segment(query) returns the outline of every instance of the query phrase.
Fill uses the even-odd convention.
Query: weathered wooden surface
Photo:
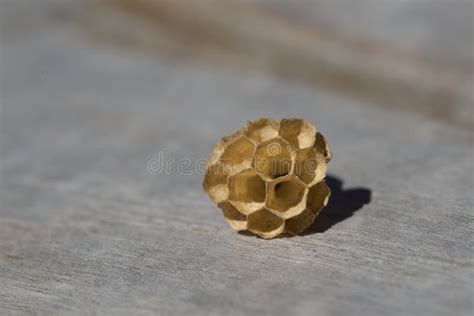
[[[1,103],[0,272],[0,314],[197,315],[344,315],[470,315],[473,310],[473,159],[472,133],[425,119],[369,106],[314,87],[310,89],[262,75],[208,69],[200,66],[174,64],[160,58],[97,47],[69,29],[62,10],[47,14],[61,28],[43,26],[44,13],[32,4],[21,9],[31,13],[29,20],[22,20],[14,7],[3,6],[1,54]],[[162,151],[166,157],[198,159],[207,155],[219,137],[239,128],[247,120],[264,116],[277,118],[293,116],[310,118],[330,140],[335,155],[329,170],[334,197],[316,225],[306,236],[266,240],[234,233],[202,191],[200,174],[179,175],[175,169],[171,175],[151,175],[146,163]],[[16,28],[3,28],[7,21]]]
[[[153,0],[103,0],[86,12],[84,25],[103,42],[115,42],[139,49],[204,59],[213,64],[226,63],[276,74],[342,93],[350,97],[428,116],[441,121],[474,129],[474,117],[470,110],[474,105],[473,49],[472,37],[474,4],[472,0],[455,0],[449,4],[428,2],[358,1],[352,4],[343,0],[336,4],[324,0],[280,1],[203,0],[195,1]]]

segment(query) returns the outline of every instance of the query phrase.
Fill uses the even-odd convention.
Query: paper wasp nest
[[[247,230],[264,238],[273,238],[284,232],[293,235],[300,234],[312,224],[318,214],[326,205],[330,195],[330,191],[324,180],[331,155],[327,142],[311,123],[301,119],[284,119],[279,122],[269,119],[261,119],[254,122],[249,122],[243,129],[232,135],[224,138],[216,145],[209,160],[203,185],[206,192],[222,211],[225,219],[234,230]]]

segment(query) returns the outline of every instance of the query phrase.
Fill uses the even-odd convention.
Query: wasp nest
[[[249,122],[243,129],[232,135],[224,138],[216,145],[209,160],[204,181],[204,189],[222,211],[225,219],[234,230],[247,230],[264,238],[272,238],[284,233],[295,235],[300,234],[312,224],[318,214],[327,204],[330,191],[324,180],[331,155],[327,142],[311,123],[301,119],[284,119],[279,122],[269,119],[261,119],[254,122]]]

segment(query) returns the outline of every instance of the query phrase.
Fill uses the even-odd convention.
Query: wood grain
[[[429,50],[404,48],[394,40],[390,41],[351,31],[350,27],[340,28],[322,23],[317,20],[291,15],[291,11],[271,10],[271,2],[259,1],[211,0],[190,1],[156,0],[107,0],[105,8],[103,2],[89,10],[84,25],[103,42],[119,42],[130,48],[154,52],[166,52],[170,55],[205,61],[214,65],[224,65],[263,71],[301,81],[312,86],[318,85],[366,102],[424,115],[445,122],[473,129],[474,117],[471,110],[474,105],[474,98],[471,91],[474,84],[473,61],[453,67],[448,58],[431,60]],[[317,10],[321,1],[309,1],[308,7]],[[473,45],[471,36],[470,43],[458,44],[468,51]],[[379,4],[372,11],[374,15],[380,14],[383,4]],[[462,7],[463,2],[459,1],[451,7]],[[409,35],[399,31],[399,37]],[[474,7],[464,4],[468,11]],[[364,18],[371,18],[370,10]],[[417,3],[412,3],[413,9],[417,9]],[[418,4],[422,9],[430,6]],[[126,25],[134,27],[121,27],[126,20]],[[448,12],[451,6],[445,5]]]
[[[3,2],[0,12],[2,24],[16,27],[2,28],[1,55],[1,88],[0,281],[0,314],[5,315],[357,315],[472,315],[473,307],[473,136],[470,131],[420,117],[372,106],[319,87],[307,88],[293,82],[256,73],[243,73],[197,65],[174,63],[165,58],[121,51],[93,44],[74,29],[66,0],[52,7],[25,2]],[[206,158],[218,138],[240,128],[246,120],[262,117],[304,117],[314,122],[331,143],[334,155],[329,171],[334,197],[311,231],[303,236],[265,240],[233,232],[201,188],[202,176],[196,172],[186,176],[173,169],[170,175],[149,173],[146,163],[163,152],[165,158]]]

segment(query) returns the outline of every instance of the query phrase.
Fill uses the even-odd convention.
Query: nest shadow
[[[331,196],[327,205],[316,218],[315,222],[304,232],[299,236],[304,236],[319,233],[323,233],[330,229],[333,226],[351,217],[352,216],[365,205],[370,203],[372,192],[369,188],[359,187],[348,189],[343,189],[343,181],[339,178],[332,175],[328,175],[325,180],[331,191]],[[253,236],[259,238],[261,238],[248,231],[239,231],[238,234],[245,236]],[[287,234],[282,234],[276,238],[289,238],[296,237]]]
[[[343,181],[340,179],[332,175],[328,175],[326,178],[326,182],[331,190],[331,196],[327,207],[323,209],[309,229],[301,235],[308,235],[318,233],[323,233],[338,223],[344,221],[352,216],[365,205],[370,203],[372,192],[370,189],[363,187],[359,187],[348,189],[343,189]]]

